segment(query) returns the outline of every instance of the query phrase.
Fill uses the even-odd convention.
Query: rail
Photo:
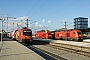
[[[85,56],[90,58],[90,47],[86,47],[73,45],[68,44],[58,43],[51,42],[49,46],[48,44],[47,46],[52,47],[56,49],[63,50],[73,53],[74,53]]]
[[[54,54],[52,53],[39,48],[34,46],[32,46],[33,48],[42,52],[48,55],[53,57],[58,60],[68,60],[64,58],[59,56],[60,55]]]

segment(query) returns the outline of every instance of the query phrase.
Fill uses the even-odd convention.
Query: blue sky
[[[40,29],[49,29],[49,30],[55,30],[55,29],[64,28],[64,21],[67,21],[67,28],[74,28],[74,26],[73,26],[73,19],[77,17],[86,17],[90,19],[90,13],[89,12],[90,12],[90,0],[0,0],[0,17],[2,18],[2,17],[5,17],[7,13],[9,17],[10,16],[10,17],[15,17],[15,18],[18,18],[15,20],[15,19],[9,18],[9,25],[8,26],[9,26],[9,28],[8,31],[12,31],[12,28],[11,27],[12,27],[12,24],[13,22],[20,22],[21,26],[27,26],[25,25],[25,21],[27,18],[32,21],[29,21],[29,23],[30,25],[29,25],[29,28],[31,28],[34,32],[35,30],[40,30]],[[6,24],[4,23],[4,28],[6,30]],[[14,26],[14,29],[16,29],[16,25]],[[6,22],[6,19],[5,19],[5,22]],[[0,24],[1,24],[1,21],[0,21]],[[34,21],[37,21],[37,22],[34,22]],[[90,21],[89,21],[89,24],[90,24]],[[33,21],[34,23],[32,23]],[[31,25],[30,23],[32,23]],[[23,20],[21,21],[21,20]],[[90,27],[90,25],[89,26]],[[23,21],[23,22],[22,21]]]

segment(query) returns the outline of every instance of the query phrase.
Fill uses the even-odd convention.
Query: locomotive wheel
[[[82,39],[78,39],[78,42],[83,42],[83,40]]]
[[[31,42],[30,41],[26,41],[25,43],[26,45],[30,45]]]

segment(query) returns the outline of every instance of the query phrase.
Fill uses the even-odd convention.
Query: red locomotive
[[[32,33],[31,29],[26,28],[28,27],[24,27],[18,30],[14,33],[14,38],[19,42],[23,42],[28,43],[32,41]]]
[[[52,36],[51,32],[39,32],[35,34],[36,39],[37,38],[46,39],[51,39],[52,37]]]
[[[62,31],[59,31],[55,32],[55,39],[59,39],[70,40],[83,41],[83,36],[81,31],[79,30],[66,30]]]

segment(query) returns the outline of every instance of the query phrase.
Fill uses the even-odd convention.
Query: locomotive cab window
[[[82,34],[82,32],[77,32],[78,34]]]
[[[75,31],[74,34],[77,34]]]
[[[24,31],[23,34],[27,36],[30,36],[30,34],[31,36],[30,31]]]
[[[74,34],[82,34],[82,32],[74,32]]]

